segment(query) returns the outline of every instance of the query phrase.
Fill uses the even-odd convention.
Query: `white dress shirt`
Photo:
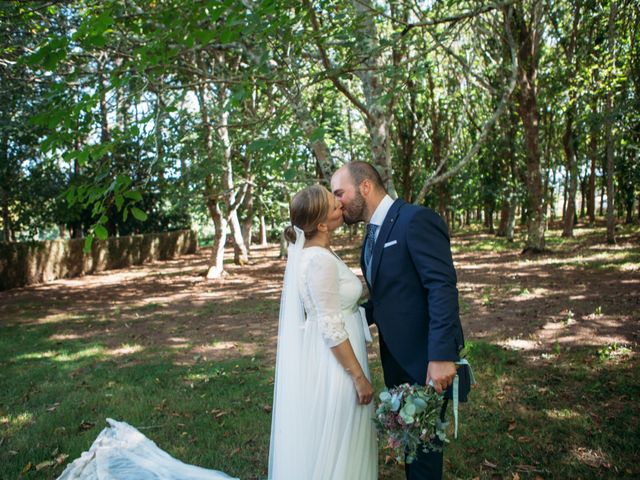
[[[381,201],[374,212],[369,223],[379,226],[375,234],[376,241],[380,232],[380,228],[386,216],[394,201],[391,197],[387,194]]]

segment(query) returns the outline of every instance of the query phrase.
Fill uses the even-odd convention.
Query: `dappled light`
[[[12,290],[0,293],[0,320],[15,341],[5,344],[1,366],[14,372],[2,379],[16,395],[0,404],[0,434],[15,442],[30,435],[49,435],[52,430],[75,446],[73,458],[99,430],[106,415],[135,423],[144,432],[157,437],[172,454],[188,456],[205,448],[208,461],[193,457],[193,462],[218,467],[238,453],[228,438],[251,443],[262,456],[254,460],[256,470],[263,469],[267,451],[280,292],[284,263],[275,244],[244,268],[229,264],[227,277],[214,281],[205,281],[209,248],[174,260]],[[594,432],[604,435],[611,429],[636,428],[610,416],[623,414],[633,391],[633,365],[637,365],[638,271],[607,267],[613,258],[623,261],[634,248],[616,249],[612,258],[604,250],[588,250],[592,236],[580,234],[569,243],[579,254],[562,251],[526,259],[513,249],[490,250],[490,238],[481,241],[486,248],[474,250],[473,237],[452,238],[453,245],[465,244],[464,252],[453,253],[458,273],[460,310],[470,359],[481,382],[468,405],[461,406],[461,439],[448,446],[447,467],[454,475],[457,463],[485,475],[500,469],[526,475],[552,476],[550,464],[535,455],[531,458],[519,449],[527,447],[574,469],[608,472],[613,459],[608,448],[588,441]],[[341,239],[336,249],[359,277],[359,244]],[[377,347],[368,351],[377,391],[383,387]],[[494,457],[473,445],[487,441],[492,438],[490,451],[509,451],[515,460]],[[571,438],[576,448],[556,450],[557,438]],[[69,450],[22,461],[54,461]],[[385,478],[396,478],[392,466],[384,466]],[[226,445],[218,458],[209,454],[219,445]]]

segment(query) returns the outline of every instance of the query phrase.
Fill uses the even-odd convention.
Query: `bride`
[[[284,232],[290,243],[280,312],[269,463],[269,480],[303,479],[308,480],[372,480],[377,478],[377,445],[372,419],[374,412],[372,402],[373,391],[368,368],[364,325],[358,309],[358,301],[362,292],[361,282],[330,248],[331,234],[343,224],[342,206],[329,191],[317,184],[296,193],[290,205],[291,226]]]

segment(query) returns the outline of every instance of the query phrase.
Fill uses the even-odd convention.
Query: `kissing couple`
[[[389,389],[404,383],[433,386],[438,393],[450,392],[464,338],[459,316],[457,281],[453,263],[447,226],[434,210],[390,198],[377,170],[367,162],[356,161],[344,165],[332,175],[330,192],[320,184],[307,187],[296,194],[290,204],[290,225],[285,231],[289,246],[280,310],[269,464],[269,480],[374,480],[378,478],[377,442],[374,424],[373,389],[368,365],[367,342],[371,340],[368,325],[376,324],[379,335],[379,346],[385,384]],[[366,234],[359,262],[369,291],[368,301],[361,306],[362,284],[356,275],[331,249],[332,233],[345,223],[350,224],[366,222]],[[442,479],[443,448],[425,453],[419,447],[417,458],[404,466],[408,480]],[[443,420],[447,404],[446,399],[441,414]]]

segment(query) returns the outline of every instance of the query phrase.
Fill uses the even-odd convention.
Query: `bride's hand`
[[[372,400],[374,391],[372,386],[368,379],[363,375],[362,376],[354,380],[354,382],[358,398],[358,404],[363,405],[369,404]]]

